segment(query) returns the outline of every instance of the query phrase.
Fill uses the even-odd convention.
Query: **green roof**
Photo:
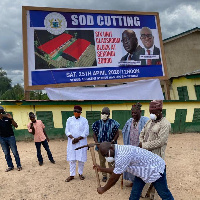
[[[162,41],[165,42],[178,38],[176,37],[180,37],[191,33],[191,32],[200,31],[200,28],[196,27],[194,28],[181,33],[165,39]]]

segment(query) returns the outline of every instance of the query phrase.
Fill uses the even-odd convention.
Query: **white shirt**
[[[115,145],[115,167],[113,172],[116,174],[121,174],[126,171],[140,178],[146,183],[150,183],[154,182],[159,179],[164,172],[165,166],[165,162],[162,158],[155,154],[147,150],[137,147],[130,145]]]
[[[70,117],[67,119],[65,133],[68,138],[67,153],[67,161],[77,160],[79,161],[86,162],[87,160],[87,148],[88,147],[77,150],[74,150],[78,147],[85,145],[87,145],[87,137],[89,134],[89,129],[88,120],[85,118],[81,116],[77,119],[73,116],[74,117]],[[72,135],[74,138],[83,137],[83,139],[79,140],[79,142],[75,144],[72,144],[72,139],[67,136]]]

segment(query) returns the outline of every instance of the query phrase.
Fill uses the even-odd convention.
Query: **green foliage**
[[[24,91],[23,87],[19,84],[16,85],[10,89],[7,90],[1,97],[2,100],[20,100],[24,99]]]
[[[22,100],[25,98],[24,95],[24,88],[19,84],[17,84],[12,87],[11,82],[12,84],[12,80],[7,77],[7,73],[1,68],[0,69],[0,99],[3,100]],[[41,91],[31,91],[30,94],[30,99],[33,100],[49,100],[49,99],[46,93],[44,93]]]
[[[7,74],[4,70],[3,71],[1,67],[0,70],[0,99],[2,99],[1,96],[8,90],[12,88],[11,83],[12,82],[11,79],[10,80],[7,76]]]
[[[49,100],[49,99],[46,93],[44,93],[41,91],[31,91],[30,94],[30,100]]]

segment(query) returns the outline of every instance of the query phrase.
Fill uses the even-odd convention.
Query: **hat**
[[[132,105],[132,106],[131,110],[134,111],[141,110],[142,105],[138,102],[136,104]]]
[[[4,110],[5,109],[1,106],[0,105],[0,110]]]
[[[110,112],[110,109],[108,107],[104,107],[102,110],[102,112],[108,114],[109,116]]]
[[[77,110],[82,111],[82,107],[77,105],[75,107],[74,105],[74,110]]]
[[[35,114],[32,112],[30,112],[29,115],[29,117],[31,117],[35,118]]]
[[[149,106],[149,110],[162,110],[163,105],[163,101],[161,100],[155,100],[151,101]]]

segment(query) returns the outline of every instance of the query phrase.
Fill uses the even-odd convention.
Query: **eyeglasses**
[[[5,114],[5,110],[4,112],[1,112],[0,114]]]
[[[73,111],[76,113],[81,113],[81,111],[75,110]]]
[[[152,38],[152,34],[141,34],[141,38],[143,39],[147,38],[151,39]]]

